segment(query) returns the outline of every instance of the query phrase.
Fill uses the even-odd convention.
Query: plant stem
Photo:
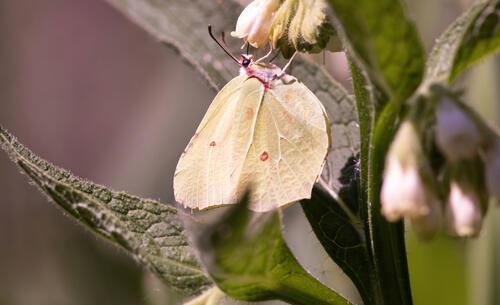
[[[368,178],[370,149],[375,114],[374,103],[374,92],[367,88],[373,88],[373,84],[369,83],[368,78],[358,66],[353,59],[349,56],[349,67],[352,75],[354,91],[356,95],[356,100],[359,119],[361,144],[360,151],[360,183],[359,202],[363,203],[366,208],[362,210],[363,216],[365,220],[364,227],[366,240],[372,241],[372,233],[370,217],[371,217],[370,206],[368,199],[369,182]],[[367,249],[372,256],[368,258],[371,263],[370,277],[371,293],[371,297],[364,296],[363,301],[368,304],[385,305],[382,288],[373,258],[373,245]]]
[[[365,236],[370,242],[369,248],[371,265],[371,278],[372,294],[371,303],[378,305],[408,305],[412,304],[408,270],[405,251],[403,223],[388,223],[380,213],[380,194],[386,153],[397,127],[397,120],[400,113],[401,103],[397,101],[389,101],[379,114],[374,107],[376,100],[386,100],[387,97],[378,92],[380,96],[376,97],[376,90],[352,58],[349,58],[349,65],[351,72],[356,99],[360,126],[361,149],[360,154],[361,189],[359,201],[367,204],[364,217],[367,221],[365,225]]]
[[[412,301],[405,247],[403,222],[393,223],[387,222],[380,212],[380,193],[384,168],[385,156],[397,127],[397,119],[399,115],[401,103],[394,101],[390,101],[381,113],[374,128],[371,148],[369,158],[368,181],[368,193],[370,233],[373,246],[372,251],[374,267],[382,290],[384,304],[411,305]]]

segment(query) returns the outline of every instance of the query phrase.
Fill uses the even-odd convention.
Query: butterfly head
[[[228,56],[236,62],[240,67],[240,74],[246,74],[250,78],[257,78],[267,87],[265,88],[269,87],[271,82],[274,81],[281,72],[281,70],[275,64],[259,62],[260,60],[255,61],[253,54],[242,54],[238,60],[229,49],[226,44],[224,36],[224,32],[221,33],[221,42],[215,38],[214,34],[213,36],[211,25],[208,25],[208,31],[210,36]]]
[[[248,68],[254,62],[254,58],[252,54],[242,54],[239,63],[243,68]]]

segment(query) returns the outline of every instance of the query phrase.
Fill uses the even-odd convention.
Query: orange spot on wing
[[[254,115],[254,112],[252,108],[247,107],[245,111],[245,117],[248,119],[252,119]]]
[[[214,141],[212,141],[212,143],[211,141],[209,145],[212,147],[216,146],[216,142]]]
[[[260,160],[262,161],[266,161],[269,157],[268,153],[265,151],[260,155]]]

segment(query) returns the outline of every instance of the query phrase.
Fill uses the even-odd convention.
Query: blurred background
[[[172,179],[178,156],[193,133],[214,95],[202,78],[169,49],[159,44],[102,0],[0,0],[0,122],[38,155],[85,178],[136,195],[173,203]],[[179,304],[181,299],[121,251],[89,233],[44,198],[4,155],[0,153],[0,305],[119,305],[161,305]],[[470,241],[459,241],[442,236],[431,242],[420,242],[408,229],[408,256],[416,304],[491,305],[500,303],[500,261],[494,258],[500,255],[500,212],[492,206],[480,239]],[[298,257],[311,272],[327,283],[356,298],[352,285],[325,256],[297,205],[286,210],[287,238]],[[466,99],[488,119],[498,124],[500,120],[500,74],[500,62],[498,56],[477,66],[460,80],[458,86],[467,86]],[[471,1],[445,0],[407,0],[409,12],[415,20],[428,49],[450,22],[470,5]],[[346,86],[350,86],[343,55],[328,55],[325,63],[334,76]]]

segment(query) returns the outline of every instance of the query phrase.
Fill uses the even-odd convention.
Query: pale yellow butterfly
[[[311,196],[312,188],[320,173],[330,146],[329,127],[326,113],[319,99],[304,85],[295,78],[285,73],[274,64],[253,61],[252,57],[243,55],[240,62],[209,33],[212,37],[241,67],[240,74],[223,87],[214,99],[198,128],[180,158],[174,175],[174,191],[176,201],[189,208],[202,209],[236,203],[248,188],[250,189],[249,209],[260,212],[268,211]]]

